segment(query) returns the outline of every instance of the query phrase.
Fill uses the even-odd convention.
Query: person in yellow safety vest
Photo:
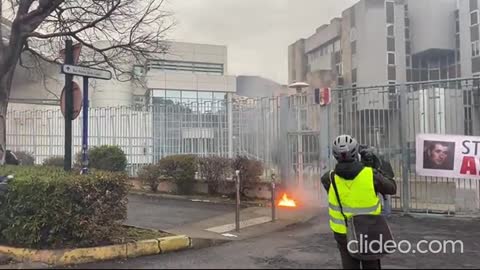
[[[330,177],[334,177],[335,181],[344,213],[347,218],[355,214],[381,214],[381,203],[377,193],[385,195],[392,195],[396,193],[396,185],[395,181],[384,176],[374,168],[366,167],[359,159],[359,145],[357,141],[349,135],[342,135],[337,137],[333,143],[332,152],[337,162],[334,171],[325,173],[321,179],[322,184],[328,193],[329,205],[330,227],[333,232],[341,257],[343,269],[381,269],[381,264],[380,260],[366,261],[361,261],[351,256],[348,251],[348,246],[346,234],[347,230],[344,218],[340,210],[339,204]]]

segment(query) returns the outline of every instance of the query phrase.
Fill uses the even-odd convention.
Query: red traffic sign
[[[79,115],[82,109],[83,101],[82,93],[79,86],[76,82],[73,82],[73,107],[72,120],[76,119]],[[64,117],[65,117],[65,87],[62,91],[61,96],[61,111]]]
[[[76,64],[78,63],[82,47],[82,45],[81,43],[77,43],[77,44],[73,46],[73,54],[74,58],[73,63]],[[65,49],[61,49],[63,50],[60,50],[60,56],[64,62],[65,60]]]

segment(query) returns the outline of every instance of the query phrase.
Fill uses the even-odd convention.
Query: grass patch
[[[124,226],[119,232],[113,239],[113,244],[120,244],[138,241],[156,239],[169,236],[172,236],[172,234],[156,230],[138,228],[134,227]]]

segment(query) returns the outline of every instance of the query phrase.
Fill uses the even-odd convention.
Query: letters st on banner
[[[418,134],[416,140],[416,171],[418,175],[426,176],[466,179],[476,179],[480,180],[480,137],[432,134]]]

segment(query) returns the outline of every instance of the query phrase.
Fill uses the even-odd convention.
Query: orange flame
[[[291,207],[295,207],[297,206],[295,201],[291,199],[289,199],[286,193],[284,193],[281,200],[278,205],[278,206]]]

